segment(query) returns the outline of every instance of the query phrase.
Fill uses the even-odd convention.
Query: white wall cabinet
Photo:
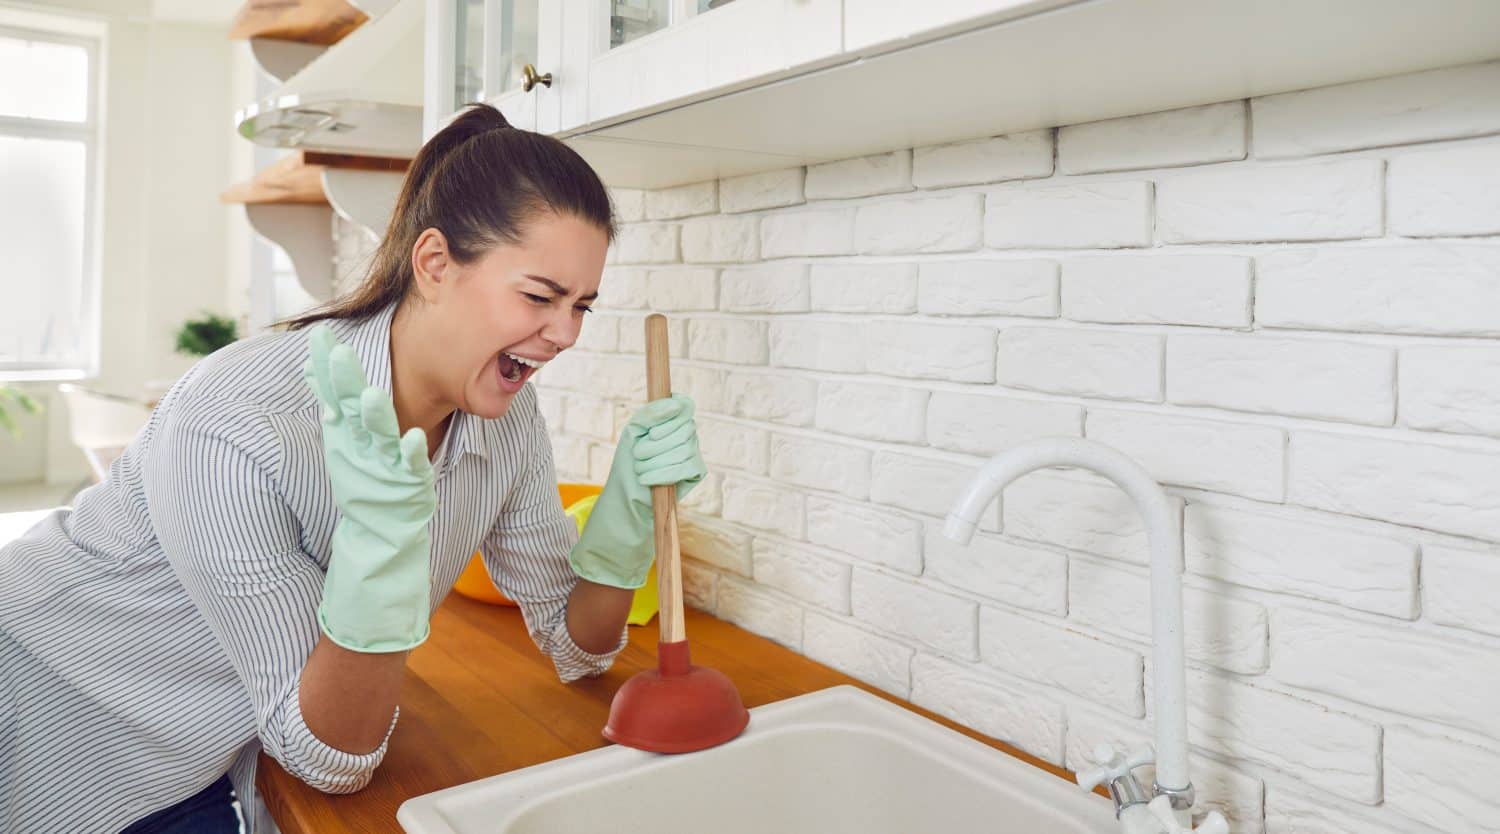
[[[448,27],[428,40],[429,91],[428,124],[446,121],[456,108],[454,78],[482,78],[480,93],[517,125],[559,137],[580,152],[611,186],[655,188],[908,148],[1250,97],[1500,58],[1500,4],[1492,0],[1323,0],[1315,5],[1292,0],[845,0],[429,0],[428,20]],[[552,83],[521,88],[525,66]]]

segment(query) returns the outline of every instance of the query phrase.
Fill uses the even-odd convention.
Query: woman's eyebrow
[[[560,295],[566,296],[570,293],[566,288],[552,280],[539,275],[529,274],[524,274],[524,277],[534,280],[545,285],[552,291]],[[595,300],[598,296],[598,291],[585,295],[579,299],[586,302]]]

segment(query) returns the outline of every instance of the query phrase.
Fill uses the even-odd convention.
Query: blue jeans
[[[226,775],[195,795],[175,805],[163,809],[133,823],[119,834],[238,834],[240,827],[239,815],[231,803],[233,799],[232,784]]]

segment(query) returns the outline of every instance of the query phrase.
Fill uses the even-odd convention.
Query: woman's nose
[[[557,310],[549,315],[543,327],[541,334],[543,339],[553,344],[558,351],[571,347],[577,340],[582,322],[582,317],[574,314],[571,306],[559,305]]]

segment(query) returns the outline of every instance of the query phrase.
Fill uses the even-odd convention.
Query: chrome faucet
[[[1077,774],[1077,783],[1087,791],[1106,783],[1115,802],[1117,818],[1126,834],[1177,834],[1191,831],[1191,813],[1195,798],[1188,772],[1185,663],[1182,618],[1182,532],[1164,489],[1137,463],[1116,450],[1095,441],[1079,439],[1047,439],[1028,442],[996,455],[981,468],[945,521],[944,536],[966,545],[973,538],[980,512],[1012,481],[1032,471],[1053,466],[1076,467],[1096,472],[1118,485],[1131,499],[1144,518],[1151,555],[1151,593],[1156,740],[1155,750],[1148,744],[1126,756],[1103,744],[1094,751],[1095,768]],[[1155,762],[1157,770],[1150,800],[1133,775],[1134,768]],[[1196,831],[1206,834],[1228,834],[1227,822],[1216,812],[1211,812]]]

